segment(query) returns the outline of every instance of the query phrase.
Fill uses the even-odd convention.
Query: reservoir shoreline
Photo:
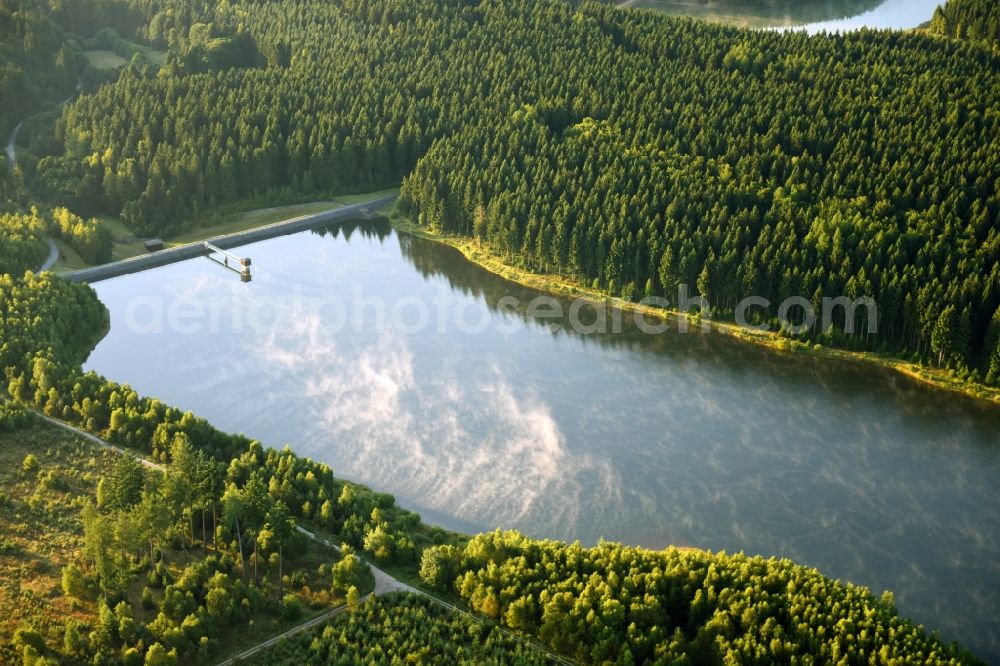
[[[206,241],[222,249],[230,249],[254,242],[310,229],[325,224],[366,216],[393,201],[397,197],[393,195],[371,201],[343,206],[339,208],[294,218],[242,231],[197,241],[147,254],[118,261],[65,273],[60,276],[74,283],[92,283],[174,263],[211,253],[205,246]]]
[[[950,376],[947,372],[919,364],[871,352],[858,352],[790,339],[773,332],[752,330],[734,323],[710,320],[712,330],[740,340],[777,351],[814,356],[820,358],[868,363],[897,372],[923,385],[963,395],[974,400],[1000,405],[1000,389]],[[683,312],[644,305],[613,297],[562,276],[540,274],[508,264],[477,244],[473,239],[436,233],[418,225],[394,208],[389,217],[393,227],[402,232],[449,246],[457,250],[470,262],[504,279],[520,285],[555,295],[585,298],[592,301],[608,303],[619,309],[651,317],[698,320]]]
[[[533,536],[594,544],[602,538],[658,549],[670,544],[792,559],[879,593],[893,589],[903,613],[958,639],[968,634],[954,618],[974,623],[979,610],[966,615],[971,595],[1000,572],[964,563],[994,561],[998,496],[992,483],[999,459],[995,441],[1000,412],[924,389],[896,375],[739,345],[733,338],[704,335],[648,335],[622,315],[622,334],[575,331],[566,317],[543,322],[526,308],[540,293],[483,270],[447,245],[393,230],[383,215],[371,222],[348,221],[243,247],[260,267],[252,285],[242,285],[199,258],[93,285],[112,316],[112,331],[83,367],[181,409],[194,411],[218,427],[323,462],[343,477],[390,494],[432,523],[471,534],[505,526]],[[247,325],[259,305],[289,300],[294,287],[303,302],[380,303],[442,303],[440,312],[461,313],[461,322],[490,322],[481,332],[452,326],[409,329],[381,325],[375,307],[343,326],[334,308],[302,309],[275,329]],[[219,326],[194,335],[168,326],[160,332],[129,327],[128,304],[138,297],[169,304],[178,295],[214,304]],[[869,534],[899,533],[894,543],[870,539]],[[988,595],[975,598],[981,608],[993,605]],[[504,297],[516,298],[518,307],[504,307]],[[995,653],[988,639],[979,652]]]
[[[470,262],[489,272],[519,285],[555,295],[585,298],[592,301],[608,303],[622,310],[651,317],[696,320],[683,312],[648,306],[613,297],[562,276],[538,274],[506,263],[468,238],[437,233],[420,226],[400,213],[394,205],[396,194],[369,201],[298,217],[237,232],[197,241],[145,255],[61,274],[63,278],[75,283],[93,283],[210,254],[203,244],[207,241],[223,250],[336,222],[370,215],[390,205],[387,216],[393,227],[402,232],[442,244],[457,250]],[[819,358],[869,363],[901,374],[924,385],[962,395],[975,400],[1000,405],[1000,389],[951,376],[942,370],[872,352],[858,352],[790,339],[773,332],[752,330],[730,322],[710,320],[711,329],[741,341],[783,352],[808,355]]]

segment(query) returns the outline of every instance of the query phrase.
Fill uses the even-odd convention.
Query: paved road
[[[9,141],[5,148],[8,161],[8,169],[13,176],[16,164],[16,139],[19,131],[24,121],[22,121],[14,128]],[[49,248],[49,254],[47,258],[40,268],[35,272],[39,273],[51,269],[58,259],[59,255],[58,247],[50,237],[46,237]],[[70,97],[59,106],[68,102]]]
[[[8,160],[8,168],[13,175],[16,164],[16,139],[24,120],[17,124],[12,133],[8,143],[5,148]],[[35,273],[39,273],[50,270],[59,258],[59,250],[52,238],[48,237],[46,238],[49,248],[49,255],[43,264]],[[75,97],[77,93],[75,92],[57,105],[56,109],[65,105]],[[82,88],[82,78],[77,82],[76,91],[79,92]]]
[[[39,273],[50,270],[59,258],[59,250],[54,240],[50,237],[45,237],[49,247],[49,255],[41,267],[35,272]]]
[[[24,121],[21,121],[14,129],[6,147],[6,151],[8,162],[8,167],[12,175],[13,174],[16,162],[16,151],[15,144],[17,135]]]

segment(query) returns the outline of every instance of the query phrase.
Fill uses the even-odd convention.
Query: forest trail
[[[483,622],[481,618],[470,612],[458,607],[420,589],[412,587],[373,565],[367,562],[375,580],[375,588],[372,594],[376,596],[380,596],[392,593],[409,593],[423,596],[435,604],[455,613],[463,615],[477,622]],[[498,625],[495,627],[502,633],[521,641],[545,654],[553,662],[570,666],[575,663],[558,655],[539,645]],[[341,549],[338,545],[298,525],[296,529],[309,538],[340,553]]]
[[[31,410],[37,417],[48,423],[57,427],[75,434],[103,448],[108,449],[120,454],[132,456],[148,469],[164,472],[166,469],[164,465],[156,463],[135,453],[105,441],[83,430],[62,421],[55,419],[35,410]]]
[[[319,625],[348,609],[348,605],[342,605],[333,609],[254,646],[241,653],[219,663],[217,666],[228,666],[235,664],[251,657],[263,650],[273,646],[279,642],[285,639]]]
[[[375,580],[374,595],[379,596],[396,592],[426,594],[421,591],[406,584],[368,562],[369,567]],[[341,547],[333,542],[317,535],[300,525],[296,525],[296,530],[311,540],[337,552],[341,553]]]
[[[5,148],[8,160],[8,167],[12,175],[16,164],[16,140],[18,133],[25,121],[21,120],[14,129],[11,135],[8,143]],[[55,106],[56,109],[60,108],[70,102],[82,88],[82,79],[79,79],[74,93]]]
[[[361,598],[366,599],[370,596],[381,596],[394,593],[406,593],[417,594],[450,611],[461,614],[477,622],[484,621],[480,617],[399,580],[366,560],[375,581],[374,591]],[[162,472],[166,470],[165,466],[154,462],[136,453],[110,443],[88,432],[35,410],[31,410],[37,417],[54,426],[75,434],[103,448],[134,457],[146,468]],[[316,626],[347,609],[346,605],[338,607],[262,642],[242,653],[219,663],[218,666],[227,666],[247,658],[287,637]],[[542,646],[497,625],[499,631],[521,641],[545,654],[549,659],[556,663],[572,666],[574,662],[552,652]],[[310,540],[340,553],[341,547],[329,540],[299,525],[295,528]]]

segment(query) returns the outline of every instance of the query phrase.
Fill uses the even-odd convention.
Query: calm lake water
[[[630,5],[637,8],[651,9],[672,15],[689,16],[755,27],[788,27],[807,30],[812,33],[823,31],[852,31],[867,27],[874,28],[909,29],[917,27],[931,19],[936,7],[945,0],[828,0],[824,2],[804,2],[787,11],[781,11],[777,8],[769,8],[765,3],[746,14],[732,2],[696,2],[689,0],[634,0]]]
[[[246,246],[238,252],[253,259],[253,282],[247,283],[204,257],[94,285],[112,315],[112,329],[85,367],[206,417],[217,426],[330,463],[336,474],[392,493],[431,522],[466,531],[514,527],[530,535],[594,543],[602,537],[657,548],[672,544],[791,558],[840,579],[895,592],[900,611],[995,661],[1000,659],[997,625],[1000,593],[1000,410],[936,391],[861,364],[832,362],[775,353],[708,332],[644,334],[625,315],[622,333],[580,335],[548,309],[525,310],[535,294],[479,269],[448,248],[396,233],[379,221],[321,234],[306,232]]]
[[[846,32],[863,28],[882,29],[913,29],[932,19],[935,9],[945,0],[887,0],[878,6],[866,12],[846,18],[837,17],[803,26],[808,32],[815,33],[823,31],[834,32]]]

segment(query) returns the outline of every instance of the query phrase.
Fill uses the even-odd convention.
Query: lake
[[[940,392],[869,365],[778,353],[695,328],[644,333],[628,314],[614,332],[615,312],[605,312],[603,329],[595,309],[540,296],[478,268],[450,248],[395,232],[384,220],[280,237],[238,249],[254,263],[250,283],[204,257],[98,283],[94,287],[111,312],[111,330],[84,365],[209,419],[214,425],[329,463],[337,475],[386,491],[430,522],[465,532],[513,527],[530,535],[593,543],[602,538],[658,548],[671,544],[790,558],[838,578],[895,593],[900,611],[993,660],[1000,660],[997,624],[1000,598],[1000,408]]]
[[[847,32],[864,28],[879,29],[910,29],[918,27],[932,18],[935,10],[945,0],[886,0],[878,6],[868,11],[845,18],[838,17],[823,21],[809,23],[801,28],[813,34],[823,31],[832,32]]]
[[[763,1],[749,10],[746,5],[728,0],[705,1],[689,0],[633,0],[625,4],[637,8],[651,9],[671,15],[690,16],[704,19],[753,27],[775,27],[806,30],[811,33],[858,30],[865,27],[872,28],[913,29],[930,20],[936,8],[944,0],[827,0],[823,2],[808,1],[799,3],[789,10]]]

